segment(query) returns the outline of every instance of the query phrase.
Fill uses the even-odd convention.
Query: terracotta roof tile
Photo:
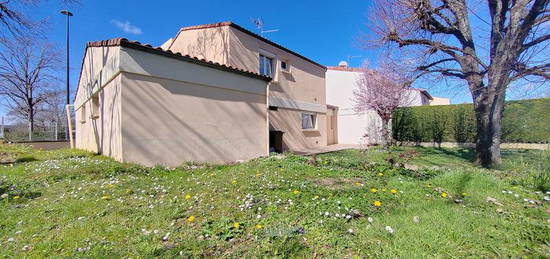
[[[142,44],[137,41],[130,41],[125,38],[113,38],[113,39],[89,42],[86,45],[86,49],[90,47],[102,47],[119,46],[132,48],[163,56],[174,58],[193,63],[221,70],[239,74],[271,82],[272,78],[268,77],[249,71],[242,69],[224,65],[216,62],[208,61],[204,59],[200,59],[196,57],[192,57],[188,55],[183,55],[180,53],[174,53],[169,50],[164,50],[159,47],[153,47],[149,44]],[[77,86],[73,100],[73,104],[77,94],[79,88],[82,70],[86,56],[84,54],[82,61],[80,75],[78,81]]]
[[[154,54],[175,58],[194,63],[230,72],[235,72],[239,74],[248,76],[268,81],[272,78],[261,75],[257,73],[234,67],[221,64],[217,62],[209,61],[203,58],[201,59],[180,53],[179,52],[175,53],[169,50],[164,50],[159,47],[155,48],[148,44],[143,44],[137,41],[130,41],[124,38],[116,38],[114,39],[90,42],[87,43],[87,47],[98,47],[119,46],[132,48],[148,52]]]
[[[360,68],[345,67],[337,66],[328,66],[327,69],[328,70],[346,71],[351,72],[361,72],[364,71]]]

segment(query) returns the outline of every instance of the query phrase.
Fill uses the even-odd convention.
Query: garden
[[[349,150],[307,157],[284,154],[228,165],[213,165],[190,163],[177,168],[145,167],[117,162],[105,157],[77,150],[37,151],[21,145],[1,145],[0,152],[2,164],[0,168],[0,257],[42,257],[53,255],[76,257],[177,257],[366,257],[550,257],[550,151],[503,150],[503,164],[497,169],[481,169],[471,163],[475,153],[470,149],[394,148],[389,152],[376,148],[365,150]]]

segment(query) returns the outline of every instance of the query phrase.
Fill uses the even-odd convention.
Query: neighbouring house
[[[348,67],[347,62],[343,61],[337,66],[331,66],[327,67],[326,79],[327,103],[338,107],[337,120],[337,138],[339,144],[379,144],[383,142],[383,138],[380,131],[382,125],[382,121],[375,111],[359,112],[354,111],[353,92],[357,87],[357,81],[363,71],[359,68]],[[407,93],[403,101],[402,106],[416,106],[429,105],[434,98],[425,89],[411,88]]]
[[[158,165],[177,166],[186,161],[212,162],[216,163],[250,159],[267,155],[271,151],[298,150],[335,143],[337,107],[326,105],[325,82],[326,67],[230,22],[220,23],[182,28],[175,37],[157,48],[120,38],[88,43],[83,61],[74,105],[76,116],[76,147],[104,154],[120,161],[137,163],[149,166]],[[327,115],[333,123],[327,126]]]
[[[254,72],[274,79],[268,84],[269,124],[272,142],[272,150],[280,151],[305,149],[320,146],[326,146],[330,136],[336,135],[327,124],[327,113],[325,79],[326,67],[282,46],[249,31],[232,22],[219,23],[195,26],[181,28],[175,37],[163,44],[162,48],[168,51],[178,52]],[[335,107],[331,107],[330,115],[336,113]]]
[[[451,103],[449,98],[436,97],[432,97],[434,98],[430,101],[429,105],[450,105]]]

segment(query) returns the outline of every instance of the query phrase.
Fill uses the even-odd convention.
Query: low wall
[[[28,145],[35,149],[50,150],[69,148],[70,146],[68,141],[37,141],[35,142],[22,142],[12,143],[15,144],[21,144]]]
[[[475,143],[467,143],[447,142],[443,142],[439,145],[438,143],[432,142],[422,142],[418,143],[412,142],[402,142],[401,144],[404,146],[415,146],[432,147],[455,148],[475,148]],[[503,143],[500,145],[501,149],[524,149],[545,150],[550,150],[550,144],[526,143]]]

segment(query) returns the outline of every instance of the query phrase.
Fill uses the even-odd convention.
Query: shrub
[[[392,127],[394,139],[398,141],[425,142],[431,141],[439,143],[446,141],[463,143],[476,141],[476,123],[475,116],[472,104],[461,104],[459,105],[431,106],[405,107],[399,109],[395,112]],[[550,98],[513,101],[506,102],[502,123],[502,141],[510,143],[546,143],[550,142],[550,112]]]

